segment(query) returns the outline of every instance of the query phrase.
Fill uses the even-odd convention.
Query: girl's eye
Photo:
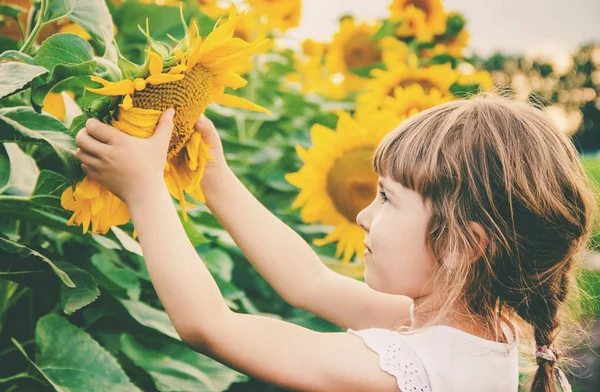
[[[389,200],[386,195],[385,192],[381,191],[379,191],[379,194],[384,204],[385,203],[389,201]]]

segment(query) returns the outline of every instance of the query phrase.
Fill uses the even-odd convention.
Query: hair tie
[[[561,355],[561,352],[558,350],[552,349],[545,345],[544,346],[536,345],[536,350],[535,354],[536,358],[540,358],[549,362],[553,363],[553,364],[557,362]]]

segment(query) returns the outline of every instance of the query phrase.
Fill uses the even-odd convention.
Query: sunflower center
[[[371,165],[371,161],[372,150],[368,149],[358,149],[346,153],[337,160],[328,174],[327,181],[327,190],[337,210],[351,222],[354,222],[359,212],[370,204],[376,195],[377,189],[377,176],[373,171]]]
[[[411,3],[417,8],[421,10],[425,13],[427,21],[429,19],[431,10],[430,11],[430,7],[429,0],[412,0]]]
[[[345,44],[344,49],[344,61],[348,68],[355,68],[368,66],[381,60],[381,52],[373,40],[369,36],[363,35],[356,35]]]
[[[168,159],[174,158],[185,145],[193,133],[193,126],[199,117],[205,110],[210,101],[213,82],[212,75],[209,70],[198,64],[189,71],[183,79],[176,81],[154,85],[148,84],[145,89],[135,92],[132,97],[134,107],[159,110],[163,111],[171,107],[175,108],[174,126],[168,151]]]
[[[425,93],[429,93],[431,89],[435,89],[439,87],[428,79],[424,78],[414,77],[416,78],[408,78],[401,81],[395,85],[390,88],[387,95],[394,97],[394,88],[399,87],[406,88],[416,84],[420,85],[423,89]]]

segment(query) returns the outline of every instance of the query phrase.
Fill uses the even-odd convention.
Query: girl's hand
[[[224,156],[224,151],[220,137],[212,121],[202,114],[195,125],[196,131],[200,133],[204,142],[210,146],[209,151],[213,159],[214,160],[208,160],[206,168],[201,181],[201,187],[205,195],[217,187],[224,175],[229,175],[231,172]]]
[[[75,156],[82,162],[81,167],[85,174],[91,179],[99,182],[126,204],[138,200],[151,192],[155,192],[166,185],[164,181],[164,168],[173,125],[174,109],[169,109],[162,114],[153,136],[144,139],[131,136],[109,125],[103,123],[96,119],[87,119],[86,126],[78,133],[75,144],[79,147]]]

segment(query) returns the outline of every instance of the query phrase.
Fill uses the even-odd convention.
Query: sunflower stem
[[[44,25],[43,18],[47,8],[48,4],[48,0],[42,0],[40,9],[37,20],[35,26],[25,41],[25,42],[19,51],[22,53],[26,53],[29,48],[36,39],[41,30]]]

